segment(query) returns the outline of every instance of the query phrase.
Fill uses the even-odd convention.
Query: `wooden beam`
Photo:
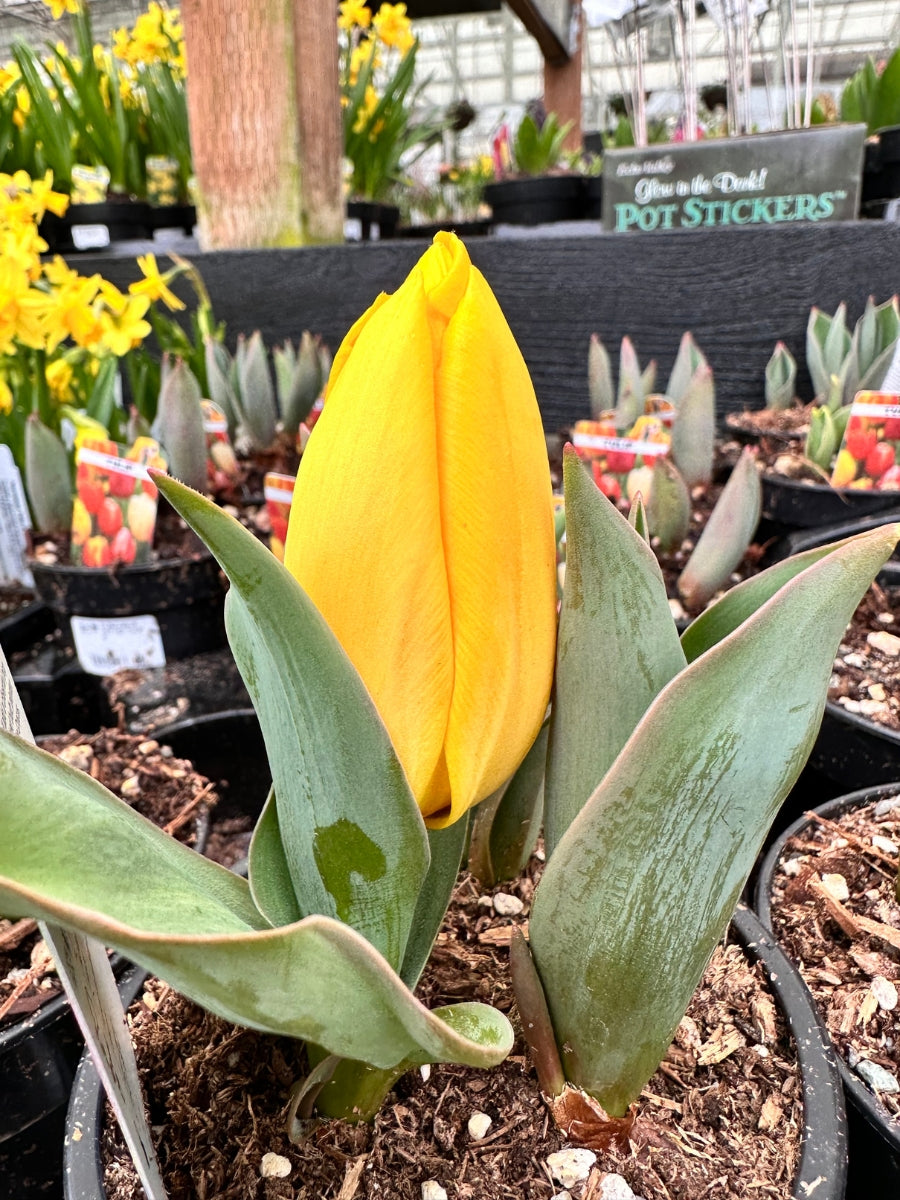
[[[546,63],[562,65],[570,58],[570,22],[572,6],[571,0],[506,0],[510,8],[537,42]]]
[[[580,151],[583,147],[582,124],[582,63],[583,17],[580,3],[573,6],[573,43],[569,57],[561,65],[545,61],[543,73],[544,89],[544,104],[547,112],[556,114],[561,124],[572,121],[572,127],[564,142],[565,150]]]

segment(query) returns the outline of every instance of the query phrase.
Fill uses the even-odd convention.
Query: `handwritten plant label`
[[[831,481],[833,486],[867,490],[900,490],[900,394],[887,392],[861,391],[854,398],[842,445],[836,459]]]
[[[285,546],[293,493],[296,477],[269,471],[264,478],[264,496],[271,526],[270,548],[279,561],[284,562]]]
[[[71,616],[70,622],[77,658],[84,671],[92,675],[105,676],[124,669],[148,669],[166,666],[166,660],[159,622],[152,613],[127,617],[99,618],[95,617]]]
[[[855,219],[858,213],[865,127],[861,125],[834,125],[814,128],[620,150],[608,150],[603,157],[603,228],[616,231],[649,232],[661,230],[770,225]]]
[[[625,496],[630,501],[638,491],[648,496],[654,463],[659,457],[668,455],[671,444],[671,436],[661,416],[645,414],[639,417],[626,437],[618,435],[612,420],[576,421],[572,440],[577,453],[590,464],[594,480],[600,490],[616,503]]]
[[[108,439],[85,437],[76,443],[76,494],[73,505],[70,557],[73,565],[95,568],[106,568],[116,563],[128,564],[149,562],[156,521],[157,505],[157,489],[147,473],[148,465],[165,469],[166,462],[155,439],[139,437],[131,447],[121,446]]]
[[[210,489],[215,491],[222,486],[226,486],[237,478],[240,472],[238,461],[228,435],[228,426],[227,419],[221,408],[208,399],[202,399],[201,404],[207,453],[207,476]]]
[[[30,587],[34,582],[26,557],[30,544],[31,520],[21,476],[8,445],[0,445],[0,585],[18,582]]]

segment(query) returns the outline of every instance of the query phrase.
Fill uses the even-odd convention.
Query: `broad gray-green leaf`
[[[243,352],[238,362],[238,372],[241,408],[245,427],[252,439],[254,446],[259,449],[266,449],[275,438],[277,415],[275,392],[267,359],[266,350],[260,332],[256,331],[244,345]]]
[[[271,929],[253,905],[247,882],[172,840],[84,774],[8,734],[0,733],[0,910],[12,917],[32,916],[89,934],[123,953],[211,1011],[247,1027],[316,1042],[330,1052],[388,1068],[407,1058],[488,1066],[503,1060],[513,1036],[505,1017],[484,1005],[467,1006],[448,1023],[426,1010],[374,948],[354,930],[328,917],[312,916],[283,928]]]
[[[765,370],[765,392],[766,408],[774,410],[785,410],[792,405],[796,391],[797,362],[784,343],[779,340]]]
[[[694,609],[703,607],[726,582],[731,573],[741,561],[751,543],[759,521],[762,507],[762,490],[753,449],[746,446],[732,472],[678,581],[678,590],[687,605]]]
[[[631,340],[626,335],[622,340],[620,348],[619,375],[615,416],[616,429],[630,429],[643,410],[644,402],[644,390],[639,363]]]
[[[25,485],[36,529],[44,533],[60,533],[69,529],[73,505],[71,476],[68,453],[59,437],[39,420],[38,415],[32,412],[25,424],[24,444],[25,448]]]
[[[452,892],[458,878],[469,830],[469,813],[446,828],[428,830],[428,839],[431,857],[428,871],[420,891],[418,903],[413,916],[400,975],[408,987],[414,989],[428,959],[448,907]]]
[[[574,451],[566,450],[564,461],[567,526],[567,568],[559,631],[555,693],[551,715],[545,796],[545,835],[548,857],[603,777],[657,693],[685,664],[658,562],[649,547],[593,483]]]
[[[225,415],[228,425],[229,437],[233,439],[237,430],[243,419],[239,401],[229,377],[231,360],[226,349],[212,337],[206,337],[205,342],[205,363],[210,397]]]
[[[775,813],[799,774],[819,728],[835,651],[857,603],[894,547],[900,526],[860,536],[808,568],[733,633],[679,674],[658,696],[611,769],[557,847],[535,895],[530,924],[531,947],[544,985],[568,1079],[599,1099],[613,1116],[624,1112],[659,1063],[717,941],[722,934]]]
[[[677,415],[672,427],[671,456],[688,487],[708,484],[712,477],[715,431],[715,393],[712,369],[705,362],[695,372],[685,386],[678,403]]]
[[[534,848],[541,824],[549,731],[549,719],[542,726],[534,743],[513,777],[494,797],[490,797],[475,809],[470,847],[469,869],[486,887],[517,877],[524,868]]]
[[[278,826],[299,910],[305,916],[317,913],[334,917],[360,931],[397,969],[402,961],[409,929],[429,860],[426,829],[388,735],[363,683],[321,615],[291,575],[256,538],[214,504],[167,477],[154,476],[163,494],[206,542],[233,584],[226,599],[226,625],[233,654],[256,707],[265,742],[277,801]]]
[[[767,601],[783,586],[801,572],[827,555],[851,542],[851,537],[788,557],[730,589],[690,624],[681,637],[681,644],[688,662],[692,662],[702,654],[733,631]]]
[[[254,903],[273,926],[285,925],[301,919],[303,915],[299,908],[292,883],[287,859],[281,839],[274,789],[270,789],[268,796],[251,838],[248,860],[248,878]]]
[[[599,420],[602,414],[607,413],[613,409],[615,405],[610,359],[605,347],[597,334],[593,333],[590,338],[588,360],[588,386],[592,419]]]
[[[680,412],[682,398],[698,369],[707,365],[707,361],[694,340],[691,331],[686,331],[682,336],[677,355],[667,385],[665,394],[676,406]]]
[[[691,512],[691,499],[687,485],[674,464],[670,462],[668,456],[658,456],[653,463],[653,477],[647,513],[651,535],[658,538],[660,547],[669,554],[679,548],[689,532]]]

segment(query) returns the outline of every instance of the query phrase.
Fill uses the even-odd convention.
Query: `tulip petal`
[[[363,679],[385,723],[420,807],[435,775],[445,775],[442,750],[453,683],[453,652],[438,493],[431,335],[426,318],[422,279],[413,275],[387,303],[379,301],[353,329],[354,354],[338,353],[330,381],[327,402],[303,456],[294,494],[294,515],[289,527],[285,563],[322,613]]]
[[[455,820],[474,803],[490,794],[513,774],[538,733],[545,715],[553,666],[556,625],[556,576],[550,476],[540,415],[527,368],[490,288],[457,243],[464,258],[466,288],[458,289],[463,264],[455,262],[447,277],[457,288],[444,282],[436,299],[441,313],[446,296],[453,295],[454,309],[444,331],[435,386],[444,552],[446,556],[456,669],[445,747],[452,796],[448,820]],[[429,823],[447,823],[442,814]]]

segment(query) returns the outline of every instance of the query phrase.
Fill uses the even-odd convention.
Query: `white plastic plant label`
[[[32,526],[20,473],[15,463],[9,446],[0,444],[0,584],[20,582],[29,587],[33,585],[32,574],[27,564],[28,532]]]
[[[159,624],[155,616],[148,614],[129,617],[102,618],[78,616],[71,617],[72,633],[78,661],[86,673],[104,677],[121,669],[148,669],[166,666],[166,659]]]
[[[73,244],[77,250],[101,249],[110,246],[110,236],[108,226],[101,224],[77,224],[72,226],[71,231]]]

